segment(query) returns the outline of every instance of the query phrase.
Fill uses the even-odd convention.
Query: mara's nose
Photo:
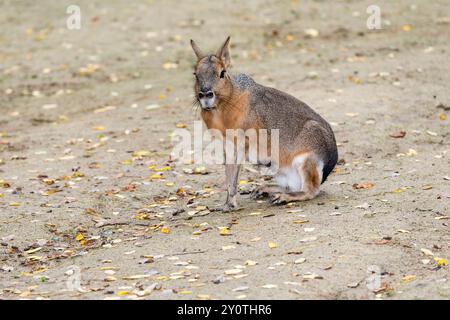
[[[203,92],[205,91],[200,91],[198,94],[199,99],[205,98],[210,99],[214,97],[214,93],[211,91]]]

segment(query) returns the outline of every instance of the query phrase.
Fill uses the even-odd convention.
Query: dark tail
[[[338,153],[337,146],[335,145],[332,152],[331,153],[327,155],[327,160],[324,166],[323,171],[322,179],[321,183],[324,183],[329,175],[331,173],[335,166],[338,160]]]

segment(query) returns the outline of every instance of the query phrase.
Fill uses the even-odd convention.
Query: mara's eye
[[[220,74],[220,78],[224,78],[225,76],[225,72],[227,71],[223,70],[222,70]]]
[[[196,72],[193,72],[193,74],[196,78],[197,75]]]

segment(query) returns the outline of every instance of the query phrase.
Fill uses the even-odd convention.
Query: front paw
[[[229,212],[237,210],[237,205],[234,203],[224,203],[226,204],[222,207],[221,211],[224,212]]]
[[[215,207],[214,208],[210,208],[209,211],[214,212],[219,212],[217,211],[224,212],[229,212],[233,211],[238,210],[238,208],[236,204],[230,203],[225,203],[224,205]]]

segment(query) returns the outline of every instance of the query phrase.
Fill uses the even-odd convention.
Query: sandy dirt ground
[[[0,299],[450,299],[449,267],[450,251],[450,87],[450,1],[375,1],[381,10],[382,30],[368,30],[366,8],[374,1],[137,1],[2,1],[0,10]],[[225,201],[223,167],[170,163],[171,136],[176,127],[192,128],[199,115],[192,107],[193,64],[195,60],[188,40],[194,37],[203,49],[214,52],[227,36],[232,35],[233,70],[247,73],[260,83],[283,90],[308,103],[333,125],[339,148],[339,164],[315,200],[280,206],[250,199],[246,192],[264,181],[251,169],[242,170],[238,211],[230,213],[208,212]],[[75,2],[81,7],[82,23],[81,30],[66,29],[66,7]]]

